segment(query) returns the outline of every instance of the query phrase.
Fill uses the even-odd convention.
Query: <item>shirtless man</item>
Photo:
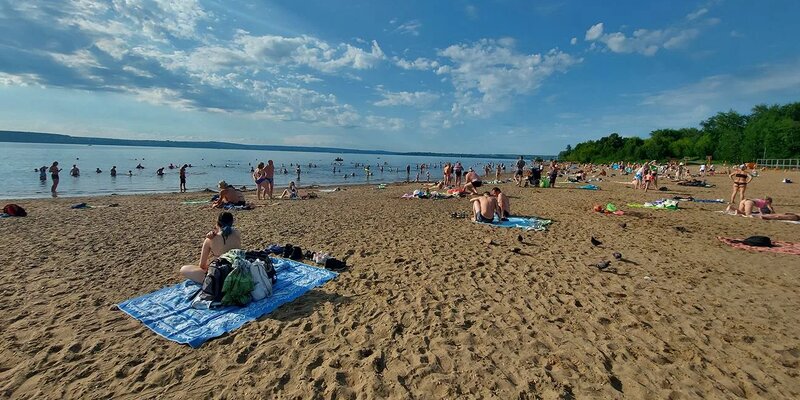
[[[212,208],[222,207],[229,204],[236,206],[242,206],[246,205],[244,194],[240,191],[229,185],[224,181],[220,181],[218,185],[220,190],[219,197],[216,201],[212,203]]]
[[[501,220],[507,220],[511,216],[510,205],[510,200],[505,194],[501,192],[500,188],[494,187],[491,191],[492,196],[496,197],[497,201],[497,214]]]
[[[275,168],[272,160],[268,160],[268,162],[264,169],[263,176],[265,178],[265,182],[267,189],[267,194],[270,200],[273,198],[274,180],[274,176]]]
[[[494,216],[498,211],[497,200],[491,196],[489,192],[484,192],[483,196],[471,198],[470,201],[472,204],[474,215],[473,219],[475,222],[492,223]]]
[[[464,186],[464,190],[472,193],[477,195],[479,193],[476,189],[482,186],[482,182],[478,174],[471,168],[467,174],[466,173],[465,179],[466,183]]]

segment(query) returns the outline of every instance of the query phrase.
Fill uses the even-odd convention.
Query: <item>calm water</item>
[[[207,188],[216,189],[218,181],[223,180],[238,187],[244,185],[252,188],[251,167],[272,158],[276,166],[275,185],[278,190],[297,178],[293,164],[301,166],[300,185],[338,185],[403,181],[406,177],[405,167],[410,164],[412,181],[416,175],[416,166],[421,163],[436,164],[452,160],[430,157],[292,152],[143,147],[0,143],[0,173],[3,178],[4,191],[0,195],[2,199],[49,197],[52,180],[41,182],[35,169],[44,166],[48,167],[56,160],[62,169],[57,196],[76,196],[142,193],[176,192],[179,186],[178,169],[165,169],[162,177],[156,176],[156,170],[171,163],[177,166],[191,164],[192,168],[187,169],[187,187],[191,192]],[[503,162],[510,168],[513,160],[460,159],[466,170],[471,166],[480,172],[485,162]],[[356,167],[355,163],[370,164],[373,176],[367,177],[362,166]],[[440,179],[441,169],[431,169],[431,182]],[[75,163],[80,170],[80,177],[70,177],[69,172]],[[333,174],[334,160],[338,156],[344,160]],[[109,171],[115,164],[119,175],[111,178]],[[282,164],[288,170],[288,174],[278,173]],[[146,169],[135,169],[140,162]],[[95,173],[96,168],[100,168],[102,173]],[[385,168],[382,173],[379,168],[381,164]],[[309,169],[309,163],[317,165]],[[426,176],[422,175],[419,180],[425,180]]]

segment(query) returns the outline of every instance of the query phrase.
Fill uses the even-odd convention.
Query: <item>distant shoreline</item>
[[[74,136],[61,134],[34,132],[0,130],[0,142],[88,145],[132,146],[172,148],[195,148],[247,150],[330,153],[335,154],[367,154],[409,156],[463,158],[516,159],[520,155],[504,154],[480,154],[458,153],[417,152],[400,152],[380,150],[368,150],[328,147],[298,146],[270,145],[247,145],[234,143],[210,141],[205,142],[187,141],[136,140],[128,139],[101,138]],[[544,155],[525,155],[526,159],[530,157],[548,159],[552,159],[556,156]]]

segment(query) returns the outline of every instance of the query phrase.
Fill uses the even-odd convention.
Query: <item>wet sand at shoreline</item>
[[[346,259],[351,267],[336,279],[254,322],[194,349],[165,340],[111,305],[180,282],[178,267],[198,259],[200,239],[212,226],[219,211],[180,203],[210,196],[204,193],[20,200],[30,216],[1,219],[0,279],[4,282],[1,294],[0,396],[14,398],[503,398],[800,398],[800,267],[800,256],[745,251],[724,245],[715,237],[765,235],[775,240],[800,241],[800,225],[722,215],[725,204],[682,202],[678,211],[627,208],[625,204],[684,194],[707,199],[728,198],[731,189],[727,176],[708,178],[715,188],[680,187],[662,180],[671,191],[643,193],[617,182],[628,178],[610,176],[597,191],[580,190],[571,184],[552,189],[515,188],[512,184],[499,185],[511,198],[513,212],[555,220],[546,233],[494,228],[452,218],[449,213],[470,211],[467,199],[405,200],[398,197],[420,186],[396,183],[380,191],[373,186],[353,186],[312,200],[260,202],[265,206],[234,213],[246,248],[261,248],[270,243],[291,243]],[[798,184],[779,183],[786,176],[799,183],[798,173],[763,172],[748,188],[749,197],[773,196],[777,212],[800,212]],[[615,203],[627,213],[622,217],[591,212],[593,204]],[[612,271],[603,273],[587,265],[612,259]],[[96,208],[73,211],[69,205],[85,201]],[[604,242],[599,248],[588,243],[591,235]],[[613,261],[614,251],[623,253],[625,261]],[[246,193],[248,201],[255,201],[255,192]]]

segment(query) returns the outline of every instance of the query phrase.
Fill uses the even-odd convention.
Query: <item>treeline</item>
[[[653,131],[647,139],[636,137],[623,137],[615,133],[597,140],[593,140],[577,144],[574,148],[568,145],[566,149],[559,154],[559,159],[569,161],[598,163],[603,162],[681,159],[704,159],[711,155],[716,162],[726,161],[735,163],[755,161],[759,158],[800,158],[800,102],[783,105],[756,105],[748,116],[733,111],[721,112],[700,123],[700,128],[664,129]]]

